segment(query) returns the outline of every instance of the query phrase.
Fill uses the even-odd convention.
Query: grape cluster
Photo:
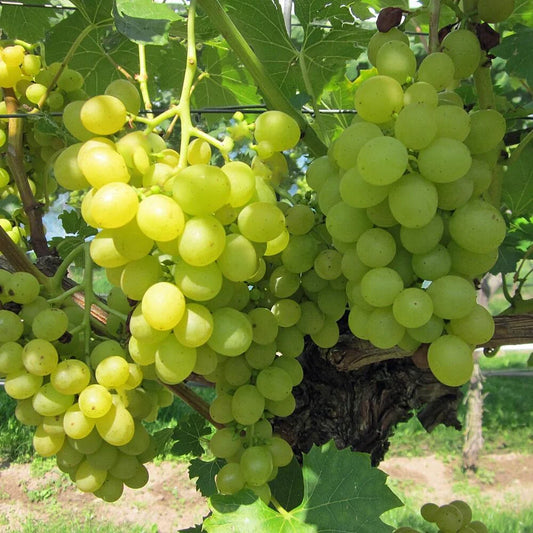
[[[360,84],[355,93],[356,119],[332,144],[327,155],[312,162],[307,171],[307,182],[317,193],[318,206],[326,217],[326,228],[332,238],[332,248],[342,255],[336,259],[346,280],[346,291],[349,307],[349,327],[355,335],[384,350],[397,345],[412,352],[421,343],[429,343],[428,358],[430,369],[440,381],[451,386],[461,385],[469,379],[473,365],[471,353],[474,346],[489,341],[494,331],[492,316],[477,302],[473,280],[493,267],[506,231],[504,219],[498,210],[482,197],[489,187],[506,126],[503,116],[495,109],[477,109],[467,113],[458,94],[445,90],[462,78],[470,76],[479,65],[481,50],[476,36],[467,30],[457,30],[448,34],[442,42],[442,51],[428,55],[418,67],[405,35],[395,27],[385,33],[378,32],[369,43],[368,55],[378,72]]]
[[[472,521],[472,511],[469,505],[462,500],[455,500],[447,504],[439,506],[434,503],[426,503],[421,507],[420,512],[423,519],[430,523],[434,523],[439,528],[439,532],[444,533],[488,533],[488,528],[480,521],[476,520]],[[406,527],[399,527],[393,533],[420,533],[417,529]]]
[[[141,422],[153,419],[159,406],[170,405],[172,394],[155,381],[148,378],[136,363],[129,362],[125,351],[118,342],[110,340],[96,343],[85,362],[78,337],[68,334],[82,321],[83,311],[71,302],[66,302],[62,308],[51,306],[40,294],[40,285],[36,278],[25,272],[10,273],[0,269],[1,300],[4,308],[0,312],[0,375],[5,376],[5,389],[8,395],[17,400],[15,415],[21,423],[36,427],[33,439],[33,445],[37,453],[44,457],[56,456],[58,467],[69,475],[81,491],[90,492],[107,501],[114,501],[120,497],[124,485],[134,488],[143,487],[148,480],[148,471],[143,464],[155,456],[155,443]]]

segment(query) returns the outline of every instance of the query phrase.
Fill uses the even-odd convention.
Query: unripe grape
[[[481,48],[477,36],[469,30],[463,29],[458,29],[447,34],[441,44],[442,51],[449,55],[453,62],[455,67],[454,79],[460,79],[467,78],[472,75],[479,65],[481,57]]]
[[[392,77],[401,84],[405,83],[407,79],[414,76],[416,69],[416,59],[408,44],[398,40],[393,40],[385,43],[380,47],[376,57],[376,66],[380,75],[384,75]]]
[[[296,121],[287,114],[280,111],[271,110],[263,113],[256,119],[255,126],[254,135],[258,143],[265,142],[270,143],[273,151],[283,151],[294,147],[298,142],[300,138],[300,129]]]
[[[423,59],[418,69],[417,75],[418,81],[426,82],[432,85],[437,91],[441,91],[451,84],[454,78],[455,68],[453,61],[448,55],[442,52],[434,52]]]
[[[365,80],[358,88],[355,94],[355,108],[360,116],[365,120],[378,124],[387,122],[392,118],[394,113],[398,113],[403,106],[403,91],[401,85],[394,79],[388,76],[378,75]]]
[[[484,21],[490,23],[494,23],[501,22],[508,18],[513,12],[515,5],[515,0],[478,0],[478,5],[477,5],[479,17]]]
[[[140,110],[141,100],[139,92],[134,84],[127,80],[122,79],[118,79],[111,82],[105,89],[105,95],[110,95],[120,100],[124,105],[127,112],[133,115],[138,115]]]
[[[397,28],[393,26],[388,32],[376,32],[371,38],[368,44],[367,51],[369,61],[372,65],[376,65],[377,54],[382,46],[386,43],[395,40],[402,42],[408,45],[409,41],[407,35]]]
[[[98,95],[86,101],[81,108],[80,116],[83,126],[88,130],[98,135],[110,135],[115,133],[121,129],[126,121],[126,108],[121,100],[113,96],[107,95]]]

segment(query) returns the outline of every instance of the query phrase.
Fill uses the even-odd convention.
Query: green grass
[[[510,377],[488,376],[484,383],[485,398],[483,419],[484,453],[498,453],[505,452],[531,453],[533,441],[533,399],[531,395],[532,377]],[[435,454],[443,458],[458,457],[461,453],[463,442],[463,432],[439,425],[429,435],[415,416],[407,422],[398,425],[391,441],[389,455],[413,456]],[[529,354],[525,352],[508,352],[489,359],[483,357],[480,363],[482,369],[525,369]],[[464,424],[466,409],[462,404],[458,411],[458,419]],[[467,386],[462,390],[466,394]]]
[[[149,527],[145,527],[134,525],[124,525],[120,526],[106,523],[96,518],[88,513],[86,517],[81,518],[72,516],[56,518],[45,523],[40,519],[26,518],[25,522],[15,529],[5,529],[6,533],[41,533],[44,531],[49,531],[55,533],[152,533],[157,533],[158,529],[156,525]],[[1,523],[1,514],[0,516],[0,525]]]

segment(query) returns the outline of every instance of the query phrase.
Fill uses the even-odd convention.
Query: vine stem
[[[139,43],[138,47],[139,63],[139,73],[136,78],[138,81],[141,94],[143,101],[144,108],[148,111],[148,118],[153,120],[152,105],[151,100],[149,95],[148,86],[148,75],[146,65],[146,52],[145,45]]]
[[[438,35],[439,31],[439,23],[441,7],[441,0],[431,0],[429,7],[429,52],[433,53],[438,51],[439,43],[439,39]]]
[[[38,257],[45,256],[50,254],[42,220],[42,205],[37,202],[30,188],[24,167],[23,135],[24,119],[12,117],[8,119],[8,137],[7,160],[10,168],[23,205],[24,211],[28,218],[30,230],[30,237],[33,249]],[[12,88],[4,88],[4,98],[8,114],[16,114],[18,110],[18,101]]]

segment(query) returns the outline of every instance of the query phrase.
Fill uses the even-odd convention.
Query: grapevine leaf
[[[211,433],[211,429],[208,425],[205,419],[200,416],[195,414],[191,414],[186,418],[175,428],[173,437],[176,441],[172,448],[172,453],[178,455],[192,454],[196,456],[200,456],[204,453],[204,449],[201,443],[201,438]]]
[[[521,26],[517,26],[516,33],[504,38],[499,46],[491,49],[491,53],[497,56],[507,60],[506,67],[508,74],[526,80],[529,86],[533,86],[533,55],[529,53],[524,53],[524,51],[533,49],[533,28],[528,28]]]
[[[58,216],[61,221],[63,228],[67,234],[77,234],[82,224],[87,225],[78,211],[74,210],[69,211],[65,211]]]
[[[292,460],[286,467],[279,468],[276,478],[269,483],[272,494],[284,509],[289,511],[300,505],[303,499],[303,482],[302,469],[294,456]]]
[[[180,15],[174,12],[168,5],[153,3],[152,0],[115,0],[113,11],[116,29],[131,40],[139,44],[143,44],[164,45],[168,43],[169,33],[169,29],[172,22],[181,19]]]
[[[30,42],[35,42],[43,39],[46,31],[50,28],[50,17],[55,15],[54,11],[37,7],[19,6],[14,6],[6,5],[1,7],[0,20],[0,26],[5,33],[11,38],[21,39]],[[49,3],[48,0],[37,0],[32,4],[41,5]]]
[[[84,238],[77,236],[69,236],[65,237],[54,237],[48,241],[51,248],[55,248],[61,259],[65,259],[74,249],[85,242]]]
[[[225,463],[225,461],[221,459],[215,459],[211,461],[205,461],[195,458],[190,461],[190,464],[188,470],[190,479],[197,478],[196,485],[197,490],[205,497],[209,497],[215,494],[217,491],[215,483],[215,476]]]
[[[314,524],[319,532],[348,531],[356,531],[360,533],[379,533],[391,532],[392,528],[381,521],[378,517],[387,510],[403,504],[386,485],[386,474],[378,469],[371,466],[369,454],[352,452],[350,449],[336,450],[333,440],[321,447],[314,446],[304,458],[303,466],[304,488],[304,499],[301,505],[290,513],[310,524]]]
[[[533,144],[531,143],[524,147],[517,160],[509,166],[505,175],[503,182],[502,198],[506,206],[510,209],[514,216],[519,216],[524,215],[530,212],[533,206]]]
[[[77,7],[79,14],[88,22],[93,23],[97,23],[110,18],[113,4],[112,0],[71,0],[73,5]]]
[[[260,533],[311,533],[319,531],[316,527],[306,524],[290,513],[281,514],[270,508],[256,495],[247,489],[231,496],[214,495],[209,500],[209,505],[212,511],[212,515],[204,521],[204,529],[209,533],[233,533],[247,531],[252,531]]]
[[[21,208],[21,202],[20,198],[13,194],[10,194],[3,198],[0,199],[0,211],[3,215],[7,215],[9,217],[14,217],[15,213]]]
[[[197,524],[194,526],[190,527],[186,529],[181,529],[177,532],[180,533],[200,533],[203,531],[202,524]]]
[[[85,77],[85,89],[90,95],[103,93],[107,85],[118,76],[117,66],[131,73],[135,73],[138,68],[138,53],[136,45],[117,32],[109,32],[109,27],[93,29],[81,43],[76,50],[69,64],[71,68],[79,71]],[[80,12],[76,12],[56,25],[48,34],[47,45],[47,60],[50,62],[63,60],[65,56],[65,50],[69,49],[78,35],[87,27],[86,21]]]
[[[157,455],[163,453],[166,448],[168,443],[172,440],[173,432],[174,432],[173,428],[164,428],[155,432],[152,436],[155,441],[156,447],[156,451]]]

